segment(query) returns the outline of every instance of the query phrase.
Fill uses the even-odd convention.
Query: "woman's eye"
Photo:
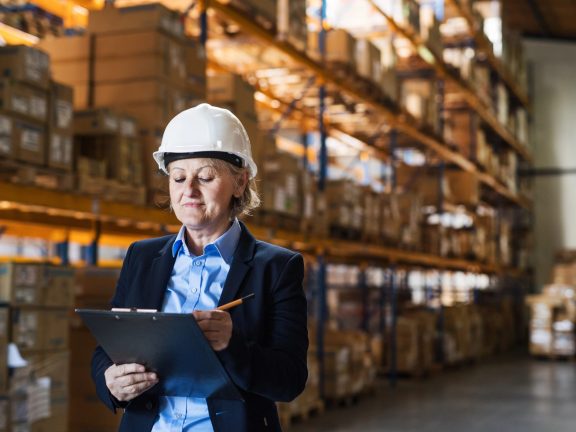
[[[176,177],[178,178],[173,178],[173,181],[177,183],[181,183],[185,182],[186,179],[183,177]]]
[[[213,179],[213,177],[198,177],[198,181],[202,183],[208,183],[212,181]]]

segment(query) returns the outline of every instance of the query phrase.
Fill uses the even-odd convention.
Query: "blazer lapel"
[[[228,273],[218,305],[222,305],[234,300],[241,285],[248,271],[251,267],[251,261],[253,257],[256,242],[254,238],[250,233],[244,224],[240,222],[242,230],[240,237],[229,272]]]
[[[175,261],[175,257],[173,257],[171,247],[175,238],[175,236],[171,238],[159,252],[159,256],[153,259],[151,266],[149,275],[150,275],[146,291],[147,294],[143,300],[144,307],[159,310],[161,309],[166,289]]]

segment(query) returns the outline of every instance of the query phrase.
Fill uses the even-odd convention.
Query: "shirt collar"
[[[241,231],[240,223],[236,217],[229,229],[212,243],[205,245],[204,254],[209,247],[209,246],[213,245],[224,260],[228,265],[231,261],[240,237]],[[185,226],[182,226],[178,233],[176,238],[172,246],[172,254],[175,258],[182,248],[188,256],[190,253],[184,240],[185,230]]]

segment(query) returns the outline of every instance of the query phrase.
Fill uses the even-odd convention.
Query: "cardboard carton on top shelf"
[[[243,80],[241,76],[228,73],[218,73],[207,76],[207,93],[206,98],[209,103],[225,108],[229,109],[239,118],[242,123],[246,120],[257,121],[254,97],[254,89],[250,84]]]
[[[11,79],[0,79],[0,105],[2,110],[25,119],[41,122],[46,122],[48,117],[48,94],[46,91],[22,82]]]
[[[205,87],[206,64],[198,43],[191,39],[177,40],[159,32],[140,32],[98,36],[96,44],[96,67],[99,61],[106,64],[105,70],[111,68],[110,75],[100,74],[100,69],[96,68],[96,81],[123,80],[125,75],[132,76],[136,78],[147,77],[150,59],[155,57],[157,65],[161,65],[155,76],[162,76],[168,78],[176,84],[198,87]],[[142,62],[141,58],[147,58],[147,62]]]
[[[377,46],[376,46],[367,39],[357,39],[355,46],[355,60],[357,73],[361,76],[376,83],[380,83],[382,71],[381,53]]]
[[[342,29],[332,29],[326,33],[325,44],[327,62],[332,62],[348,66],[351,72],[356,69],[355,63],[356,59],[355,53],[356,51],[356,39],[349,33]],[[319,34],[311,31],[308,35],[308,54],[315,60],[320,61],[319,40]]]
[[[39,40],[37,47],[46,52],[49,56],[52,68],[56,64],[81,60],[88,61],[90,57],[91,45],[91,39],[89,35],[77,35],[61,37],[51,36],[49,35]]]
[[[96,86],[95,95],[98,101],[110,100],[110,106],[128,114],[137,120],[141,130],[151,132],[158,131],[162,132],[170,120],[178,113],[205,101],[205,93],[170,85],[164,85],[161,81],[147,80],[131,84],[125,87],[121,85],[112,85]],[[134,101],[141,98],[138,91],[138,83],[143,84],[156,91],[156,99],[152,99],[149,93],[143,95],[140,102]],[[119,93],[124,87],[128,92],[127,94],[134,102],[123,102]],[[157,94],[163,94],[166,96],[161,98]]]
[[[75,86],[78,84],[88,85],[91,75],[90,68],[91,68],[89,59],[76,59],[71,61],[61,62],[56,62],[52,64],[52,75],[55,80],[71,86]]]
[[[176,37],[184,37],[184,28],[178,12],[171,10],[159,3],[154,3],[121,8],[117,8],[108,6],[101,10],[91,12],[88,23],[87,32],[99,35],[106,33],[122,33],[131,31],[154,30],[160,30]]]
[[[49,56],[43,51],[39,49],[21,45],[16,46],[8,46],[0,47],[0,76],[28,83],[37,86],[45,91],[48,87],[50,76],[50,63]]]
[[[306,52],[307,44],[307,15],[306,10],[307,4],[306,0],[277,0],[278,6],[276,25],[278,38],[281,40],[285,40],[301,52]],[[271,0],[265,0],[268,2]]]

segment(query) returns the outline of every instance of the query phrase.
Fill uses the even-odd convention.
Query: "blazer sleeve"
[[[96,391],[98,396],[106,406],[115,412],[117,408],[122,408],[126,407],[128,403],[119,401],[110,393],[105,381],[104,373],[109,367],[113,365],[112,361],[100,346],[97,346],[93,354],[91,366],[92,372],[92,378],[96,387]],[[124,303],[124,293],[128,286],[129,276],[134,243],[128,249],[120,274],[117,284],[115,293],[110,304],[114,307],[122,307]]]
[[[244,391],[256,394],[274,401],[290,401],[303,391],[308,376],[307,363],[308,338],[307,331],[307,306],[302,284],[304,271],[303,257],[299,254],[293,254],[285,263],[276,281],[272,281],[272,302],[263,313],[262,325],[265,326],[265,345],[254,342],[248,342],[240,329],[234,328],[228,348],[217,353],[236,384]]]

